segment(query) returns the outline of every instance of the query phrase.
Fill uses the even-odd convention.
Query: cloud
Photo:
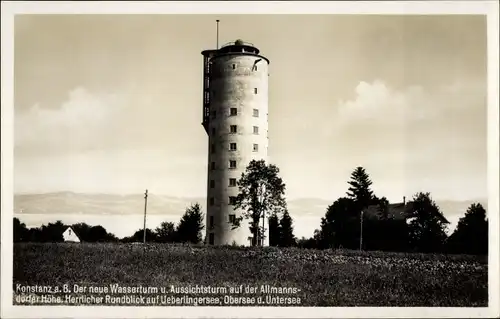
[[[360,82],[355,89],[356,96],[350,100],[337,102],[334,109],[333,122],[327,133],[336,152],[352,167],[363,165],[379,184],[381,191],[392,192],[396,189],[407,189],[401,194],[424,190],[435,191],[445,197],[455,198],[466,192],[472,196],[484,196],[486,192],[487,121],[486,87],[482,81],[455,82],[437,88],[426,88],[421,85],[395,89],[382,81],[378,80],[373,82]],[[399,181],[397,186],[393,181]]]
[[[26,111],[15,113],[15,125],[14,144],[17,151],[31,151],[52,153],[58,150],[64,149],[78,150],[92,148],[97,145],[102,137],[112,126],[113,118],[117,116],[123,106],[123,101],[118,95],[108,94],[99,95],[93,94],[81,86],[69,92],[67,100],[58,108],[44,108],[37,104]]]
[[[199,123],[192,120],[189,114],[182,117],[165,108],[161,97],[132,89],[116,94],[95,93],[80,87],[69,92],[67,100],[58,107],[51,107],[36,105],[24,111],[17,109],[15,116],[15,190],[19,192],[73,190],[89,192],[100,191],[136,192],[138,188],[148,187],[170,194],[188,194],[206,189],[206,157],[206,137]],[[178,133],[183,131],[193,133],[193,139],[188,141],[180,139]],[[196,131],[192,130],[188,125],[196,126]]]
[[[422,146],[430,136],[435,141],[445,141],[449,144],[451,140],[458,141],[462,144],[486,143],[486,88],[484,84],[474,81],[468,83],[458,82],[430,90],[420,86],[413,86],[395,90],[382,81],[378,80],[371,83],[360,82],[355,89],[356,95],[354,99],[346,101],[340,101],[335,105],[334,124],[328,132],[332,135],[351,135],[356,138],[349,141],[365,146],[378,148],[382,146],[389,148],[395,144],[399,147],[401,143],[416,143]],[[429,145],[437,143],[426,143]]]

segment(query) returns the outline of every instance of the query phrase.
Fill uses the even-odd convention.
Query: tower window
[[[258,135],[259,133],[259,127],[257,126],[253,126],[253,134]]]
[[[209,227],[210,229],[214,227],[214,216],[210,216],[209,219]]]
[[[236,178],[230,178],[229,181],[229,186],[231,187],[235,187],[237,183]]]
[[[209,245],[214,245],[214,233],[210,233],[209,236]]]
[[[254,94],[257,94],[258,93],[258,89],[256,88],[254,88]]]
[[[235,205],[236,203],[236,197],[234,196],[230,196],[229,199],[229,204],[231,205]]]
[[[232,68],[233,70],[236,69],[236,64],[232,64]]]
[[[215,145],[213,142],[211,145],[211,153],[215,153]]]
[[[253,109],[253,117],[259,117],[259,110],[257,109]]]
[[[258,144],[253,144],[253,150],[254,152],[258,152]]]
[[[214,205],[214,200],[215,202],[214,197],[210,197],[209,201],[209,205],[212,206]]]
[[[230,150],[232,151],[236,151],[237,150],[237,146],[236,143],[230,143]]]
[[[235,223],[236,219],[236,215],[232,214],[230,214],[229,217],[229,223]]]
[[[230,128],[230,133],[237,133],[237,125],[231,125]]]
[[[231,108],[230,111],[230,115],[232,116],[236,116],[237,114],[237,108]]]
[[[230,160],[229,163],[229,167],[233,169],[237,168],[236,167],[236,161],[234,160]]]
[[[215,181],[214,180],[210,180],[210,188],[214,188],[215,186]]]
[[[211,170],[215,170],[215,162],[211,162]]]

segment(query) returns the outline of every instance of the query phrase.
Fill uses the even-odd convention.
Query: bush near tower
[[[254,247],[258,243],[260,238],[265,234],[265,230],[259,223],[262,217],[266,218],[265,213],[269,216],[282,213],[286,207],[286,203],[284,195],[285,191],[285,185],[283,181],[279,176],[279,169],[276,165],[268,164],[263,160],[252,160],[248,165],[245,171],[237,183],[240,192],[236,198],[235,209],[241,208],[244,213],[233,222],[233,229],[241,226],[241,221],[245,219],[249,220],[249,228],[253,237],[252,244]]]

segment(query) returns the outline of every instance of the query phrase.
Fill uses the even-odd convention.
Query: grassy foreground
[[[28,298],[48,294],[23,290],[25,286],[62,286],[67,283],[72,291],[75,284],[81,287],[97,287],[91,294],[88,289],[71,294],[76,297],[86,295],[103,296],[110,285],[162,287],[198,285],[217,287],[261,286],[294,287],[301,290],[293,294],[265,293],[259,291],[252,293],[233,291],[210,293],[205,296],[222,298],[226,295],[251,297],[280,296],[289,299],[268,303],[261,306],[413,306],[465,307],[488,306],[487,257],[481,257],[346,251],[260,248],[212,247],[152,244],[66,244],[47,244],[23,243],[14,245],[14,304],[46,304],[48,299],[36,302]],[[155,306],[162,305],[157,295],[182,297],[179,293],[166,292],[144,293]],[[144,305],[118,298],[113,305]],[[71,305],[84,305],[90,302],[73,299]],[[108,295],[123,296],[127,294],[107,291]],[[202,296],[195,293],[186,293],[190,297]],[[58,294],[64,301],[64,295],[61,290]],[[243,304],[251,306],[258,304]]]

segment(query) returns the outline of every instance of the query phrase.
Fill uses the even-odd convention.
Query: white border
[[[291,318],[374,317],[398,317],[402,318],[435,317],[449,318],[456,317],[500,317],[498,302],[499,298],[499,251],[498,247],[499,213],[499,96],[498,92],[499,84],[499,47],[498,14],[499,6],[497,1],[398,1],[378,2],[374,1],[342,2],[253,2],[157,2],[68,2],[31,2],[1,2],[1,69],[2,73],[1,82],[1,223],[1,318],[27,318],[98,317],[102,318],[161,317],[205,318],[224,317],[238,318],[257,317]],[[13,17],[21,13],[136,14],[145,13],[176,14],[180,13],[201,14],[353,14],[486,14],[488,31],[488,181],[489,248],[489,308],[398,308],[394,307],[352,308],[341,307],[335,308],[302,308],[214,307],[152,307],[148,308],[136,307],[121,307],[17,306],[12,306],[12,222],[13,200]]]

